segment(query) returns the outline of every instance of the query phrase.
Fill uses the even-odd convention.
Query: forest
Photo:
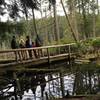
[[[42,41],[44,46],[47,45],[58,44],[62,44],[74,42],[85,41],[83,40],[93,39],[97,37],[99,37],[100,25],[100,7],[99,0],[29,0],[31,1],[25,0],[8,0],[1,0],[0,3],[0,19],[1,17],[0,24],[0,48],[4,49],[9,48],[10,48],[10,42],[13,35],[16,35],[18,38],[18,42],[22,37],[24,40],[27,35],[31,35],[33,42],[36,37],[38,34]],[[6,14],[8,17],[7,21],[3,22],[2,19]],[[41,18],[37,18],[36,14],[37,12],[40,13],[37,15]],[[60,13],[63,13],[63,15],[60,15]]]

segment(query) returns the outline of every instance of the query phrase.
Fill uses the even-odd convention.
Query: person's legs
[[[29,53],[29,57],[32,58],[32,50],[29,50],[28,53]]]
[[[36,50],[33,50],[35,57],[35,58],[39,58],[38,57]]]

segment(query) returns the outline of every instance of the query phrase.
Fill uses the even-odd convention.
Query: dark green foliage
[[[26,0],[26,6],[32,9],[37,9],[38,11],[39,7],[39,2],[36,0],[32,1],[34,0]]]
[[[10,17],[15,20],[18,18],[16,17],[20,17],[19,12],[19,10],[17,2],[14,2],[13,5],[10,5],[8,6],[9,14]]]
[[[5,33],[6,32],[10,32],[8,33],[13,32],[14,26],[15,28],[14,24],[8,23],[10,22],[4,23],[6,22],[0,22],[0,35]]]
[[[22,13],[25,14],[25,15],[28,20],[28,13],[29,13],[28,9],[35,9],[39,10],[39,2],[36,0],[20,0],[20,4],[22,8]]]
[[[100,38],[96,38],[98,39],[94,39],[92,45],[94,46],[92,47],[100,48]]]
[[[49,2],[53,5],[57,4],[56,3],[56,0],[49,0]]]
[[[77,44],[77,50],[79,54],[86,54],[87,52],[92,50],[92,43],[93,39],[86,39],[88,40],[81,41],[78,43]]]
[[[5,0],[0,0],[0,5],[4,4],[5,2]]]
[[[5,0],[0,0],[0,15],[4,16],[3,15],[6,13],[4,11],[5,7],[4,9],[5,4]]]
[[[19,23],[15,24],[16,29],[16,33],[20,36],[26,33],[24,32],[26,31],[25,28],[26,27],[23,22],[17,22]]]

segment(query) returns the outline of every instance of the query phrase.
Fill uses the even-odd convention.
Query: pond
[[[10,98],[8,99],[7,100],[49,100],[47,99],[52,100],[55,98],[60,98],[75,95],[81,95],[94,94],[98,94],[96,93],[100,92],[100,69],[99,65],[98,65],[91,63],[79,64],[69,65],[65,62],[62,62],[58,64],[54,64],[49,67],[49,68],[51,67],[54,69],[58,68],[60,70],[56,72],[45,72],[38,71],[40,72],[34,72],[30,73],[30,72],[25,73],[23,72],[19,74],[18,73],[18,77],[16,81],[13,80],[15,79],[12,79],[6,76],[5,79],[1,78],[0,81],[0,95],[2,99],[6,100],[5,98]],[[21,84],[16,84],[19,82]],[[19,88],[20,86],[20,91],[18,90]],[[11,99],[13,98],[18,98],[16,99]],[[16,92],[16,93],[14,92],[15,90]],[[8,97],[7,96],[8,94]],[[21,96],[21,99],[20,98]]]

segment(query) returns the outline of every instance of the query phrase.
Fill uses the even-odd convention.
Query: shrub
[[[98,39],[94,39],[92,42],[92,46],[96,48],[100,48],[100,38],[96,38]]]

